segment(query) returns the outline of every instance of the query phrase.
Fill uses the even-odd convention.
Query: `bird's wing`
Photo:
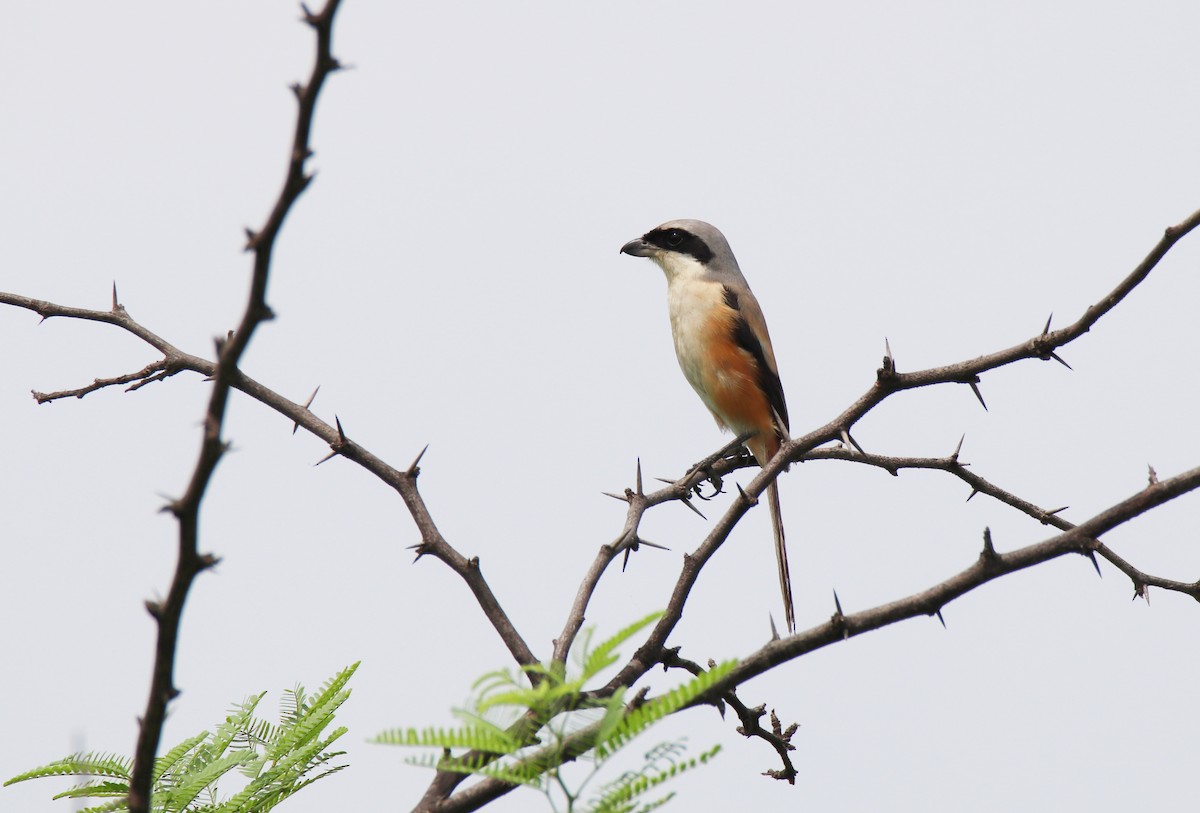
[[[724,302],[737,314],[733,326],[733,340],[753,357],[756,363],[760,386],[775,414],[781,437],[787,438],[789,422],[785,398],[765,320],[760,307],[749,288],[737,288],[725,283],[724,288]]]

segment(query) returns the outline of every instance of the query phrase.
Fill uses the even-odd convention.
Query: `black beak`
[[[624,244],[620,250],[620,253],[638,257],[649,257],[655,251],[655,247],[648,243],[642,238],[637,238]]]

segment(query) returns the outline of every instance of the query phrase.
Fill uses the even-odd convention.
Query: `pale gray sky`
[[[474,556],[536,653],[547,653],[585,566],[622,527],[623,507],[599,494],[631,485],[637,456],[651,475],[673,476],[724,442],[672,357],[662,275],[651,263],[617,255],[623,242],[671,217],[703,217],[724,230],[767,314],[796,433],[825,422],[870,385],[887,337],[904,371],[967,358],[1029,338],[1052,312],[1065,325],[1127,274],[1167,227],[1200,206],[1199,6],[1192,2],[732,4],[381,3],[347,0],[336,31],[336,54],[355,69],[332,77],[317,111],[315,184],[285,225],[268,297],[279,316],[254,338],[245,370],[298,401],[321,384],[315,411],[397,466],[428,444],[421,489],[449,541]],[[678,717],[661,734],[727,746],[713,767],[677,782],[674,810],[1156,810],[1194,801],[1198,611],[1192,600],[1156,592],[1148,609],[1113,568],[1070,559],[1002,580],[946,607],[946,623],[912,621],[803,658],[739,690],[798,723],[796,788],[758,776],[776,757],[706,709]],[[249,268],[241,228],[261,223],[281,181],[295,106],[286,85],[308,74],[312,44],[292,2],[70,3],[14,5],[0,30],[0,288],[78,306],[106,308],[114,279],[131,314],[184,349],[204,354],[241,313]],[[509,661],[458,578],[432,559],[409,565],[417,533],[397,497],[345,460],[312,467],[326,449],[262,407],[236,397],[227,427],[238,451],[222,462],[202,518],[203,546],[224,560],[196,583],[186,612],[167,744],[215,722],[245,693],[319,682],[350,661],[363,660],[343,715],[352,768],[288,802],[289,812],[409,808],[431,776],[364,739],[389,726],[448,724],[474,678]],[[7,657],[0,772],[5,778],[74,748],[131,752],[149,675],[154,628],[141,603],[165,591],[174,558],[175,521],[156,511],[191,473],[208,386],[194,377],[38,407],[28,395],[135,370],[154,352],[113,329],[0,310],[3,541],[0,599]],[[1200,237],[1192,236],[1114,313],[1063,353],[1075,371],[1033,361],[985,376],[986,414],[964,386],[893,397],[858,426],[856,438],[874,452],[945,455],[966,432],[963,456],[979,474],[1077,522],[1144,486],[1148,462],[1166,477],[1200,461],[1194,380]],[[835,587],[848,612],[902,597],[970,564],[989,525],[1001,550],[1045,539],[1049,530],[941,474],[887,474],[834,462],[799,465],[780,480],[801,628],[827,619]],[[749,653],[766,639],[768,612],[778,613],[767,512],[750,516],[704,574],[673,642],[695,661]],[[605,578],[588,619],[605,634],[664,604],[681,559],[710,526],[679,506],[650,515],[644,535],[674,550],[638,554],[628,572]],[[1187,580],[1200,573],[1200,500],[1193,496],[1106,538],[1143,570]],[[0,811],[69,811],[46,781],[0,790]],[[495,811],[541,810],[541,800],[517,792]]]

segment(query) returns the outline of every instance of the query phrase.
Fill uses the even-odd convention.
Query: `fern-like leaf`
[[[586,682],[617,660],[616,648],[650,624],[661,618],[663,612],[659,611],[650,614],[624,628],[589,652],[585,653],[581,667],[582,671],[582,680]]]
[[[637,805],[633,801],[638,797],[672,779],[709,761],[722,749],[718,745],[696,757],[677,762],[672,755],[670,767],[658,769],[651,766],[640,772],[627,774],[605,788],[603,795],[590,809],[590,813],[631,813]],[[638,813],[643,813],[666,803],[675,794],[671,793],[640,808]]]
[[[381,744],[446,749],[469,749],[498,754],[509,754],[519,750],[521,744],[505,731],[496,727],[468,727],[456,729],[446,729],[429,727],[419,731],[415,728],[397,729],[382,732],[370,741]]]
[[[62,792],[52,797],[52,799],[71,798],[93,798],[124,797],[129,793],[129,784],[124,782],[98,781],[91,783],[86,783]]]
[[[658,720],[686,706],[730,673],[737,664],[737,660],[728,660],[717,665],[661,696],[652,699],[626,715],[605,740],[597,745],[596,751],[598,759],[605,759]]]
[[[340,672],[324,684],[320,692],[300,710],[293,724],[289,726],[285,720],[283,735],[267,749],[266,758],[272,761],[277,760],[283,755],[315,739],[332,719],[333,713],[350,695],[350,690],[342,690],[361,662],[357,662]]]
[[[31,779],[55,776],[98,776],[130,780],[131,763],[129,759],[114,754],[94,753],[78,753],[25,772],[5,781],[4,786]]]
[[[359,664],[353,664],[330,679],[316,696],[307,696],[299,686],[291,695],[292,711],[278,727],[252,717],[264,694],[254,695],[233,708],[213,735],[206,731],[184,740],[155,761],[152,792],[152,810],[158,813],[264,813],[300,789],[345,767],[329,764],[345,752],[328,750],[330,745],[346,733],[344,726],[321,738],[335,711],[351,693],[344,686]],[[113,813],[126,810],[131,761],[125,758],[106,754],[89,753],[73,755],[13,777],[5,785],[36,778],[60,776],[101,777],[69,789],[53,798],[113,798],[79,813]],[[215,783],[235,768],[242,768],[252,777],[248,787],[229,801],[219,802]]]
[[[124,801],[114,801],[99,805],[85,808],[77,812],[79,813],[115,813],[128,810],[128,804]]]
[[[190,774],[177,786],[161,794],[164,811],[185,811],[204,790],[230,771],[254,758],[253,754],[246,752],[236,752],[233,754],[225,755],[210,762],[197,772]]]
[[[263,772],[244,789],[229,800],[223,806],[223,813],[261,813],[270,809],[292,793],[306,770],[315,761],[319,764],[321,752],[347,731],[344,727],[339,727],[326,740],[310,742],[286,755],[271,767]]]
[[[156,759],[152,779],[156,782],[166,774],[171,772],[195,749],[203,743],[209,736],[209,731],[204,731],[199,734],[189,738],[175,746],[162,756]]]
[[[256,695],[252,695],[230,711],[224,722],[216,730],[208,747],[210,752],[214,758],[222,756],[240,738],[244,738],[245,732],[256,723],[253,714],[256,708],[267,692],[263,692]]]
[[[470,761],[464,758],[448,758],[432,754],[423,754],[419,756],[405,758],[403,762],[413,766],[469,775],[477,775],[496,778],[514,785],[524,785],[539,788],[543,786],[543,779],[550,766],[543,766],[526,763],[507,764],[498,762],[488,762],[484,759]]]

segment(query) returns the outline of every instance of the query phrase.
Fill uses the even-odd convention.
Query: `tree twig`
[[[722,702],[735,710],[741,724],[737,731],[745,737],[762,739],[774,748],[782,763],[783,768],[767,770],[763,774],[794,784],[798,773],[791,759],[790,752],[796,749],[791,743],[791,739],[799,725],[794,723],[783,729],[774,711],[771,712],[771,730],[763,728],[760,721],[767,713],[765,703],[751,708],[738,698],[735,687],[730,686],[717,699],[709,701],[723,713]],[[680,656],[678,647],[665,649],[661,660],[664,668],[682,668],[697,677],[705,671],[699,664]]]

